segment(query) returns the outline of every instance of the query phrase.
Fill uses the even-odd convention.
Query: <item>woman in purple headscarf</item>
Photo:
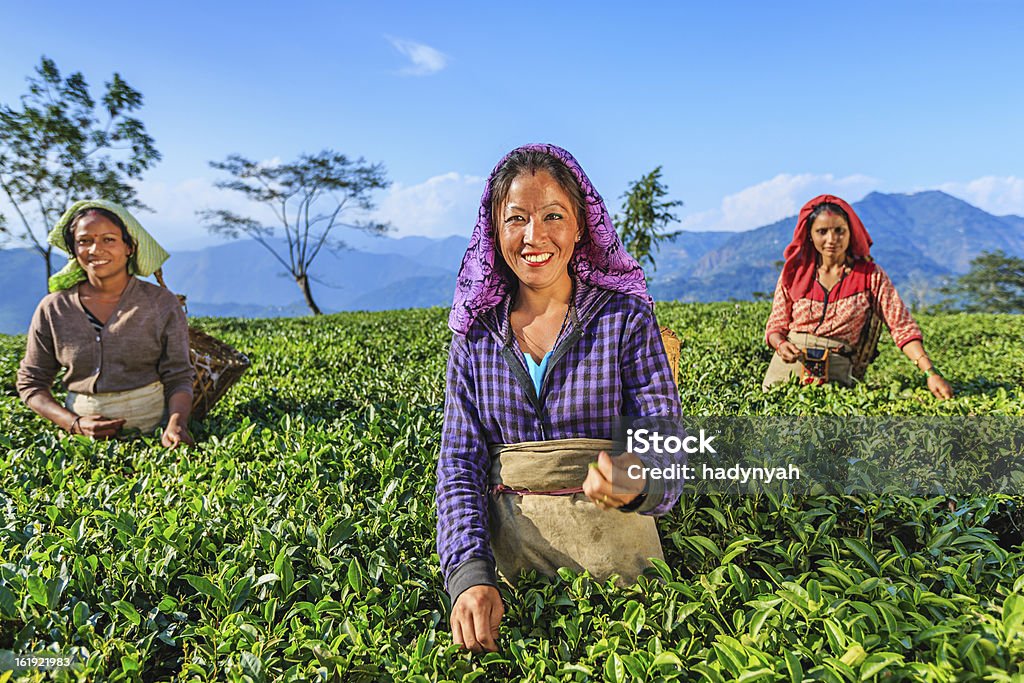
[[[622,444],[611,440],[624,417],[664,417],[677,427],[681,407],[640,267],[620,243],[603,201],[571,154],[553,145],[528,145],[510,152],[494,169],[485,188],[477,222],[459,273],[449,324],[454,333],[448,361],[444,421],[437,487],[439,557],[452,603],[453,641],[475,651],[495,650],[504,607],[496,587],[498,571],[510,581],[527,569],[552,576],[562,566],[589,571],[600,581],[617,574],[623,582],[633,582],[652,557],[663,557],[653,517],[667,512],[679,498],[683,482],[649,477],[643,468],[666,465],[655,457],[622,453]]]

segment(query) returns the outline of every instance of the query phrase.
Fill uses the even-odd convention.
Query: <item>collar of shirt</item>
[[[576,329],[583,330],[602,308],[613,297],[613,292],[577,281],[575,289],[573,310],[571,323]],[[509,314],[515,295],[510,295],[485,315],[481,316],[480,320],[485,329],[503,346],[508,345],[513,337],[509,318]]]

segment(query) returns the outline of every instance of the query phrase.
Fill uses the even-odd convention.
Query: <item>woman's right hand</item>
[[[498,649],[499,624],[504,614],[504,606],[497,588],[489,585],[476,585],[465,590],[458,597],[453,607],[450,621],[454,643],[476,653],[487,651],[495,653]]]
[[[114,437],[127,421],[124,419],[107,419],[100,415],[91,415],[89,416],[81,416],[77,421],[73,428],[73,433],[85,435],[97,440],[108,439]]]
[[[798,361],[801,356],[801,350],[794,344],[787,340],[783,340],[776,349],[776,351],[785,362],[790,363]]]

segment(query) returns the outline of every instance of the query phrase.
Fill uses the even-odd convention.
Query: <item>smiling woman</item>
[[[662,551],[653,516],[666,513],[679,497],[682,483],[628,474],[662,462],[643,460],[612,440],[623,416],[679,418],[681,406],[640,266],[622,247],[603,201],[572,155],[552,145],[529,145],[510,152],[495,168],[482,197],[479,218],[461,267],[449,324],[454,333],[448,360],[444,422],[437,480],[438,550],[452,604],[453,641],[473,650],[495,650],[504,607],[497,586],[497,572],[513,583],[524,570],[553,576],[559,567],[588,571],[600,581],[617,574],[623,583],[631,583]]]
[[[192,442],[187,426],[191,405],[194,371],[190,363],[187,325],[177,298],[166,289],[136,279],[135,274],[148,275],[156,271],[168,256],[127,210],[111,202],[95,200],[75,203],[62,217],[49,236],[50,243],[70,254],[69,264],[50,280],[51,293],[38,305],[29,330],[25,356],[19,368],[17,386],[21,398],[34,411],[72,434],[82,434],[99,439],[113,437],[123,429],[150,431],[165,422],[161,441],[167,448]],[[64,407],[57,403],[50,391],[59,369],[65,368],[64,382],[69,390]]]

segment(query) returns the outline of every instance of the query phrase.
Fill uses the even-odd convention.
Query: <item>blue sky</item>
[[[638,7],[589,3],[469,3],[309,2],[282,3],[10,3],[4,8],[0,49],[0,102],[14,103],[25,90],[25,79],[45,53],[65,72],[81,71],[95,90],[116,71],[146,98],[140,115],[165,158],[140,183],[140,196],[157,211],[142,219],[171,249],[209,241],[192,212],[213,207],[243,208],[237,199],[213,189],[210,162],[235,151],[256,159],[285,159],[326,148],[384,163],[394,186],[378,195],[378,217],[391,221],[400,234],[470,234],[484,178],[504,151],[528,141],[554,142],[573,152],[613,208],[629,182],[660,164],[672,197],[686,202],[678,213],[686,229],[750,229],[794,213],[807,198],[828,190],[854,201],[873,189],[892,193],[941,188],[996,214],[1024,214],[1024,88],[1020,87],[1024,50],[1024,3],[999,0],[826,3],[645,3]]]

